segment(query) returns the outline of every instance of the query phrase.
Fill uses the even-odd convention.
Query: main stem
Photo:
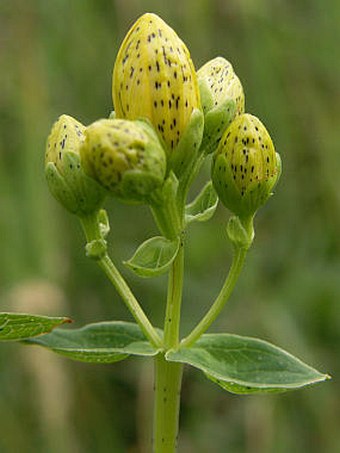
[[[155,359],[155,397],[154,420],[154,430],[153,449],[154,453],[174,453],[177,448],[180,402],[180,395],[183,367],[181,363],[168,362],[165,358],[165,354],[161,353]],[[179,342],[180,312],[181,308],[184,264],[184,245],[182,241],[180,247],[169,274],[167,305],[166,310],[164,328],[164,345],[165,351],[178,348]]]

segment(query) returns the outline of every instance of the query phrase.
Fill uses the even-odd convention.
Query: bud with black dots
[[[201,142],[203,131],[203,114],[201,110],[200,97],[196,73],[188,49],[172,28],[156,15],[148,13],[140,17],[133,25],[126,36],[118,53],[113,72],[113,81],[112,92],[116,118],[133,119],[146,118],[150,121],[157,133],[166,151],[169,166],[178,176],[197,153]]]
[[[197,75],[201,95],[201,99],[205,120],[203,140],[201,146],[205,153],[208,154],[215,151],[224,132],[234,118],[244,112],[245,103],[243,87],[232,66],[227,60],[221,57],[217,57],[207,63],[198,70]]]
[[[280,176],[281,170],[281,161],[279,155],[275,151],[273,143],[265,127],[258,118],[249,114],[242,114],[235,119],[225,132],[213,157],[212,170],[212,178],[214,186],[223,204],[245,223],[254,216],[259,207],[263,205],[271,195],[272,191]]]
[[[101,186],[86,175],[81,167],[79,151],[81,145],[84,140],[84,136],[85,126],[70,116],[62,114],[53,126],[47,141],[45,157],[45,174],[49,188],[54,197],[69,211],[81,217],[91,214],[99,209],[106,194],[106,191]]]
[[[166,158],[165,153],[152,126],[145,121],[139,120],[134,121],[117,119],[100,119],[85,129],[85,139],[80,150],[82,164],[86,173],[100,184],[111,194],[126,202],[135,203],[148,203],[152,197],[155,190],[163,184],[166,172]]]

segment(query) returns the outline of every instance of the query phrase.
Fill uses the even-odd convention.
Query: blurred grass
[[[1,255],[0,260],[0,289],[2,310],[21,309],[73,316],[78,325],[95,320],[129,318],[128,314],[99,271],[83,255],[83,240],[77,221],[62,210],[48,193],[43,174],[44,144],[52,122],[64,111],[86,124],[100,117],[106,117],[111,109],[111,72],[118,46],[132,22],[145,11],[156,12],[175,29],[189,47],[196,67],[219,54],[231,61],[245,88],[248,111],[260,117],[267,126],[283,159],[284,171],[275,196],[258,215],[256,240],[239,285],[228,307],[214,328],[263,337],[286,348],[321,370],[332,373],[335,380],[318,387],[280,396],[239,398],[222,392],[193,370],[187,370],[184,382],[180,452],[204,453],[336,452],[340,450],[340,388],[336,381],[339,374],[340,288],[340,210],[339,185],[340,63],[337,57],[340,38],[340,3],[336,0],[238,0],[143,1],[139,0],[2,0],[0,4],[0,218]],[[42,416],[52,403],[38,383],[39,367],[46,368],[38,353],[16,345],[9,345],[0,349],[0,451],[7,452],[137,452],[136,403],[140,412],[148,403],[143,394],[147,385],[142,385],[139,359],[108,367],[75,364],[55,356],[49,367],[62,370],[64,381],[58,391],[66,396],[58,401],[65,411],[51,421]],[[187,331],[218,291],[230,261],[230,248],[225,239],[226,212],[221,206],[211,223],[192,227],[188,246],[186,299],[183,310],[183,331]],[[155,232],[151,217],[145,207],[131,208],[110,201],[112,251],[120,261],[129,257],[137,244]],[[151,318],[158,324],[163,314],[164,278],[141,282],[126,273]],[[202,181],[209,175],[207,168],[200,177]],[[61,435],[65,441],[61,451],[59,442]],[[50,392],[57,391],[51,379]]]

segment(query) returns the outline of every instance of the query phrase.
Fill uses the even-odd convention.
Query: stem
[[[155,359],[155,396],[154,419],[154,436],[153,449],[154,453],[175,453],[177,446],[180,400],[180,395],[183,365],[179,363],[167,362],[163,354],[159,354]]]
[[[145,335],[154,347],[162,347],[162,340],[152,325],[126,282],[115,266],[107,253],[105,253],[96,261],[103,270],[111,282]],[[80,219],[85,233],[88,244],[97,240],[103,240],[98,221],[98,213],[95,213]]]
[[[164,354],[159,354],[155,359],[155,397],[154,420],[154,440],[153,449],[154,453],[175,453],[177,446],[180,404],[180,395],[183,365],[181,364],[167,361]],[[164,344],[165,350],[178,349],[179,341],[180,313],[182,299],[182,295],[184,264],[184,245],[182,240],[177,255],[172,265],[169,275],[167,303],[164,326]]]
[[[164,345],[166,349],[177,349],[179,342],[179,338],[180,316],[182,297],[184,266],[184,246],[182,238],[177,255],[173,263],[169,273],[167,301],[165,318],[164,329]]]
[[[138,302],[124,279],[107,254],[97,262],[104,271],[136,321],[140,327],[144,334],[155,347],[162,347],[162,340],[150,322],[148,318]]]
[[[235,286],[243,266],[248,249],[239,247],[241,248],[236,248],[234,255],[232,264],[225,282],[219,294],[211,307],[206,314],[198,324],[185,339],[181,341],[181,346],[186,347],[190,346],[206,331],[219,315],[229,298]]]

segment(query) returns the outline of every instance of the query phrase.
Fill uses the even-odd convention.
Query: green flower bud
[[[80,150],[82,164],[86,173],[93,178],[113,195],[124,201],[134,203],[148,203],[155,189],[163,184],[166,171],[166,156],[156,134],[151,126],[147,122],[139,120],[133,121],[117,119],[101,119],[90,125],[85,131],[85,140]]]
[[[205,120],[203,140],[201,146],[207,154],[213,152],[216,148],[223,134],[226,129],[236,116],[244,113],[245,102],[243,88],[239,79],[235,73],[231,64],[225,59],[220,57],[211,60],[198,70],[197,75],[201,95],[201,99]]]
[[[149,120],[155,129],[165,147],[169,162],[169,169],[173,169],[177,174],[181,171],[180,167],[190,160],[188,154],[197,152],[202,138],[203,128],[203,115],[201,111],[200,98],[196,74],[188,49],[173,30],[164,21],[154,14],[147,13],[140,17],[134,24],[126,36],[118,53],[113,72],[113,83],[112,87],[113,101],[117,118],[133,119],[144,118]],[[186,149],[185,154],[181,145],[181,138],[186,142]]]
[[[223,204],[241,219],[248,219],[254,215],[258,208],[266,202],[279,178],[281,171],[281,161],[279,156],[275,151],[271,138],[265,127],[258,118],[249,114],[242,114],[236,118],[225,132],[213,157],[212,170],[212,178],[214,186]]]
[[[79,122],[73,118],[67,115],[61,115],[53,126],[47,141],[45,157],[45,175],[51,192],[56,199],[68,210],[72,213],[82,216],[90,214],[99,209],[105,196],[105,192],[102,187],[90,178],[86,176],[81,166],[80,161],[79,149],[84,140],[84,133],[85,127]]]

